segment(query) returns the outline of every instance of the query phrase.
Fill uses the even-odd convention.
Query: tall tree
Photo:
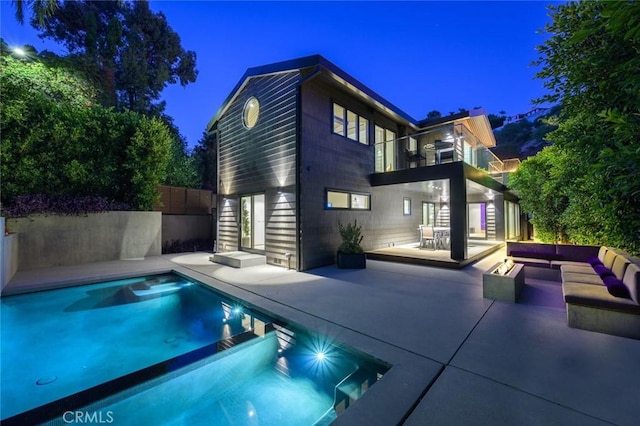
[[[102,82],[106,105],[115,105],[120,109],[126,108],[137,112],[159,114],[164,108],[163,103],[157,102],[166,85],[178,83],[184,86],[195,81],[197,76],[195,52],[183,49],[178,34],[172,30],[163,14],[151,11],[147,1],[84,1],[66,1],[41,22],[34,18],[31,24],[41,31],[39,36],[53,39],[63,44],[71,54],[83,58],[87,67],[93,67],[93,73],[99,75]]]
[[[561,217],[571,241],[605,244],[619,247],[640,254],[640,140],[640,78],[640,2],[621,1],[609,2],[589,2],[569,3],[550,7],[553,19],[544,29],[551,35],[538,50],[541,57],[534,63],[542,68],[538,75],[550,93],[540,100],[562,104],[558,129],[546,135],[566,159],[553,165],[557,170],[552,177],[567,188],[568,203]],[[521,191],[521,198],[535,200],[538,194],[534,191]],[[529,165],[523,162],[524,173]]]
[[[201,180],[202,188],[215,191],[217,188],[217,141],[215,133],[208,134],[205,132],[195,148],[192,155]]]
[[[58,7],[58,0],[12,0],[16,11],[15,14],[17,21],[22,24],[24,23],[25,7],[30,8],[35,19],[39,22],[43,22],[45,18],[52,15]]]
[[[195,158],[187,153],[187,143],[185,138],[179,131],[172,118],[162,113],[161,119],[167,127],[172,138],[172,142],[170,152],[171,159],[167,167],[167,173],[166,178],[162,183],[168,185],[193,188],[199,188],[201,182]]]
[[[433,110],[428,113],[427,114],[426,119],[440,118],[442,115],[440,111],[436,110]]]

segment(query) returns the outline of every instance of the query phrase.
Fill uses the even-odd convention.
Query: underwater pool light
[[[323,361],[325,359],[325,355],[324,352],[318,352],[316,355],[316,359],[319,361]]]

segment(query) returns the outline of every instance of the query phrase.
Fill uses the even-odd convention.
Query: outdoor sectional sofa
[[[567,311],[567,322],[570,327],[633,338],[640,339],[640,259],[618,250],[606,247],[524,243],[507,243],[507,254],[513,258],[514,262],[541,268],[560,269],[563,293]]]

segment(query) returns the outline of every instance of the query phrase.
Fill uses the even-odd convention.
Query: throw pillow
[[[593,256],[595,257],[590,257],[587,259],[587,263],[589,263],[592,267],[598,265],[598,264],[602,264],[601,260],[597,257]]]
[[[606,277],[607,276],[614,276],[613,272],[609,269],[607,268],[603,265],[597,265],[593,267],[594,271],[602,278]]]
[[[603,278],[603,280],[609,293],[614,296],[624,298],[630,299],[630,293],[628,289],[623,282],[618,279],[614,276],[607,276]]]

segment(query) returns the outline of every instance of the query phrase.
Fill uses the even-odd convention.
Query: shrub
[[[339,252],[346,253],[363,253],[364,251],[360,244],[361,244],[363,237],[361,234],[361,226],[357,226],[357,219],[353,224],[349,223],[345,226],[339,222],[338,224],[342,242],[338,249]]]
[[[119,202],[115,202],[104,197],[94,196],[77,197],[69,196],[50,196],[43,194],[31,194],[27,195],[16,196],[10,204],[3,207],[3,215],[9,218],[25,217],[36,214],[53,215],[85,215],[91,213],[100,213],[108,211],[123,211],[132,210],[128,204]]]
[[[211,240],[207,239],[195,239],[191,240],[184,241],[180,240],[173,240],[164,244],[162,250],[162,254],[179,253],[201,251],[211,251],[212,246],[213,244]]]

